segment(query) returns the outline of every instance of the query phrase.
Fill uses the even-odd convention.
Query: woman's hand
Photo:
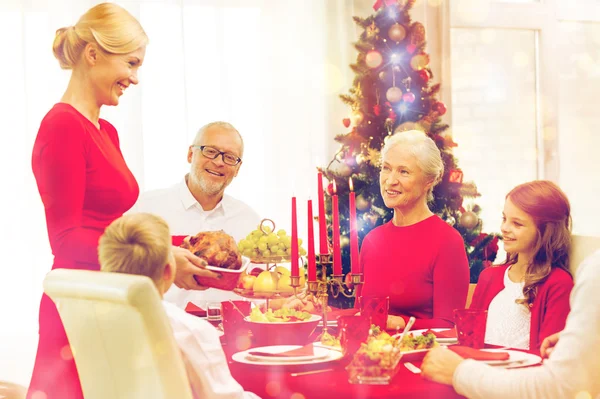
[[[421,368],[422,372],[421,375],[425,378],[443,384],[452,385],[454,373],[459,364],[464,360],[461,356],[450,350],[445,347],[439,347],[429,351],[423,361]]]
[[[191,290],[204,290],[208,288],[201,285],[194,279],[194,275],[213,278],[220,278],[220,275],[211,271],[205,269],[207,263],[202,259],[196,256],[187,249],[178,247],[174,247],[172,249],[176,264],[176,274],[174,284],[180,288]]]
[[[541,345],[540,349],[540,353],[542,358],[545,359],[549,358],[549,357],[555,346],[559,340],[559,338],[560,332],[549,336],[544,339]]]
[[[406,325],[404,319],[398,316],[388,315],[386,330],[403,330]]]

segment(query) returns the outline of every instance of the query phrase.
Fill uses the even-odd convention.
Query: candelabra
[[[328,266],[332,265],[334,257],[330,254],[319,254],[317,263],[321,268],[321,276],[315,281],[308,281],[308,295],[313,297],[316,303],[321,305],[323,315],[322,317],[323,327],[321,337],[325,336],[328,332],[328,323],[327,312],[329,293],[336,299],[340,294],[348,298],[355,297],[358,286],[363,283],[362,274],[351,274],[353,289],[347,286],[343,281],[343,275],[339,275],[333,274],[331,279],[327,280],[327,272]]]

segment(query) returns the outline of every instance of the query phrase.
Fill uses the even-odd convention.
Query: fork
[[[407,369],[413,373],[418,374],[420,374],[422,370],[410,362],[405,362],[404,365]]]

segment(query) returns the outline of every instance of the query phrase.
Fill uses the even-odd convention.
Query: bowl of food
[[[270,309],[263,313],[258,307],[252,309],[251,314],[244,319],[253,336],[255,343],[260,346],[281,345],[304,345],[309,342],[309,338],[316,328],[322,316],[317,315],[312,315],[308,312],[298,311],[291,309],[279,309],[274,311]]]
[[[400,360],[403,354],[400,349],[400,345],[397,339],[384,332],[377,331],[375,328],[371,330],[376,333],[369,336],[366,342],[362,343],[360,347],[346,368],[349,378],[349,382],[353,384],[369,384],[384,385],[389,384],[397,372]]]

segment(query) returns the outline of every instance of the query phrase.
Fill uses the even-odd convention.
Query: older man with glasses
[[[194,235],[201,231],[223,230],[237,241],[242,239],[261,222],[257,213],[245,203],[226,194],[225,189],[237,175],[242,164],[244,145],[241,135],[232,125],[226,122],[212,122],[200,128],[192,145],[188,147],[187,160],[191,166],[188,174],[177,184],[166,189],[152,191],[142,194],[131,212],[149,212],[160,216],[167,221],[173,235],[181,236]],[[181,277],[167,293],[165,299],[183,308],[190,302],[202,307],[208,302],[240,298],[231,292],[213,289],[202,291],[203,287],[193,279],[193,267],[190,263],[190,273],[178,273]]]

